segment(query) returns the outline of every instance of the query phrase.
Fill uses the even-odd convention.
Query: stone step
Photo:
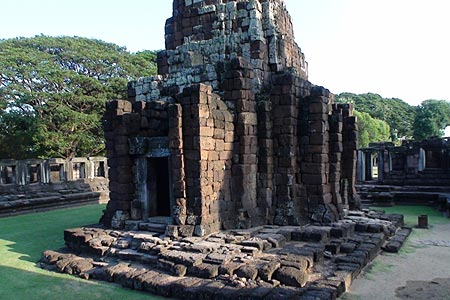
[[[167,225],[171,225],[173,223],[173,219],[170,217],[166,217],[158,216],[156,217],[149,217],[148,219],[148,223],[163,224]]]
[[[412,228],[404,227],[396,232],[394,237],[389,240],[383,248],[384,251],[392,253],[398,253],[403,244],[412,232]]]
[[[161,233],[161,234],[165,233],[167,225],[168,224],[150,223],[139,223],[139,230],[146,231]]]

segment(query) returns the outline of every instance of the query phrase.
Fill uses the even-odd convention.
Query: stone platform
[[[317,224],[302,226],[268,226],[219,232],[205,237],[190,237],[168,238],[156,232],[107,230],[99,227],[89,227],[65,230],[64,236],[67,247],[62,252],[44,251],[40,266],[46,269],[72,274],[83,278],[114,282],[128,288],[145,291],[162,296],[183,299],[322,299],[335,299],[344,293],[365,266],[382,251],[397,252],[411,231],[403,227],[403,216],[394,214],[389,215],[378,212],[364,211],[360,212],[349,212],[345,219],[325,226]]]
[[[22,186],[16,185],[0,185],[0,217],[4,217],[9,216],[48,210],[52,209],[90,204],[107,203],[109,199],[108,178],[97,177],[92,179],[81,179],[72,181],[44,184],[31,184]]]
[[[382,206],[405,205],[418,205],[439,206],[439,211],[444,211],[448,210],[450,206],[446,203],[450,203],[450,186],[424,186],[418,185],[412,186],[408,185],[404,186],[400,186],[365,182],[356,185],[356,189],[361,199],[361,203],[366,206]]]

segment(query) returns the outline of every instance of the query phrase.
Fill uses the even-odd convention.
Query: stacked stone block
[[[194,230],[197,235],[204,235],[218,230],[222,227],[233,227],[236,216],[231,194],[232,164],[234,141],[234,128],[233,117],[219,95],[213,93],[210,86],[201,84],[185,89],[183,95],[182,106],[185,113],[183,119],[183,133],[186,168],[187,198],[191,200],[187,204],[187,226],[195,226]]]
[[[232,58],[242,57],[250,64],[255,72],[252,88],[255,92],[259,91],[267,78],[267,73],[280,71],[287,67],[296,68],[302,78],[307,78],[307,65],[304,55],[294,40],[291,19],[285,8],[284,2],[280,0],[262,1],[257,0],[247,1],[192,1],[176,0],[173,4],[174,13],[172,17],[167,20],[165,28],[166,50],[158,53],[158,73],[164,75],[171,75],[164,85],[175,83],[184,86],[199,83],[208,83],[216,90],[220,83],[222,68],[216,64],[222,63]]]
[[[305,138],[307,142],[302,160],[302,181],[305,186],[308,197],[308,210],[313,220],[321,222],[329,222],[336,218],[336,212],[332,200],[330,180],[330,131],[329,116],[331,112],[332,99],[329,91],[321,87],[315,87],[311,89],[311,95],[306,100],[305,106],[307,107],[308,115],[308,120],[306,134]]]
[[[450,186],[450,138],[431,138],[420,142],[405,140],[399,147],[390,142],[371,143],[367,148],[360,149],[358,160],[358,180],[362,182],[375,180],[372,176],[373,162],[373,156],[377,154],[378,166],[378,175],[377,182],[384,185],[411,186]]]
[[[224,97],[229,106],[233,108],[236,118],[232,174],[232,193],[234,197],[238,214],[237,226],[245,228],[265,223],[264,217],[267,212],[263,209],[260,209],[257,202],[257,176],[258,164],[257,166],[258,138],[257,134],[258,126],[258,121],[257,117],[255,95],[252,89],[252,78],[254,78],[254,73],[250,64],[243,59],[233,59],[227,67],[222,84],[224,91]]]
[[[332,198],[332,202],[337,210],[339,215],[342,216],[343,214],[343,209],[346,208],[341,192],[342,178],[342,164],[343,142],[343,137],[342,133],[343,127],[343,119],[342,110],[335,104],[333,104],[332,109],[332,113],[329,117],[330,129],[330,158],[329,156],[330,164],[330,168],[329,179],[331,187]]]
[[[223,0],[182,1],[175,0],[173,16],[166,22],[166,49],[158,54],[158,68],[160,75],[137,80],[128,84],[129,102],[122,102],[109,106],[105,126],[108,154],[113,160],[111,172],[120,188],[120,192],[105,214],[106,226],[115,213],[122,209],[132,220],[145,221],[145,187],[147,176],[142,156],[146,153],[128,153],[149,139],[168,140],[173,195],[171,216],[173,221],[168,232],[173,235],[204,235],[222,228],[245,228],[268,224],[287,225],[302,225],[312,220],[318,222],[332,222],[342,217],[347,198],[354,199],[355,165],[357,140],[355,118],[351,116],[351,107],[333,105],[333,96],[330,92],[307,81],[307,66],[300,48],[295,44],[290,17],[282,0],[227,1]],[[135,143],[130,151],[125,142]],[[119,160],[126,170],[119,169]],[[123,172],[125,178],[116,175]]]
[[[299,116],[302,109],[301,104],[303,96],[307,95],[310,92],[301,88],[305,81],[295,74],[287,72],[281,75],[281,74],[274,78],[274,83],[270,97],[272,104],[272,120],[273,144],[275,157],[273,174],[275,188],[273,200],[275,200],[274,223],[279,225],[296,224],[304,223],[306,220],[301,188],[301,180],[298,171],[300,168],[298,158],[299,160]]]
[[[104,127],[110,179],[110,200],[103,218],[105,224],[109,224],[117,211],[125,212],[131,219],[138,220],[143,218],[142,211],[142,205],[138,193],[141,184],[147,180],[136,173],[143,167],[135,158],[139,155],[144,155],[139,151],[144,151],[145,143],[135,145],[134,149],[130,149],[130,139],[137,137],[169,137],[171,153],[171,160],[174,192],[174,196],[182,202],[185,188],[183,170],[182,142],[180,134],[181,126],[179,104],[173,104],[163,101],[145,102],[141,101],[133,102],[125,100],[115,100],[107,103],[106,112],[104,118]]]
[[[173,104],[168,107],[169,124],[168,138],[169,136],[169,147],[171,151],[172,182],[173,196],[175,201],[174,206],[172,211],[175,224],[184,225],[186,221],[187,212],[186,203],[186,191],[185,160],[184,154],[183,133],[182,127],[183,123],[182,106],[179,104]]]
[[[272,103],[267,96],[258,100],[258,104],[257,108],[258,114],[258,161],[257,196],[258,206],[259,208],[268,212],[267,219],[266,221],[271,222],[270,217],[273,213],[272,212],[274,192],[274,162],[275,158],[274,153],[273,132]]]
[[[360,202],[355,188],[356,180],[357,148],[358,150],[358,133],[357,120],[355,116],[353,116],[353,108],[352,104],[340,104],[337,109],[342,109],[343,119],[343,144],[342,167],[342,176],[345,182],[347,189],[344,194],[348,195],[348,199],[344,200],[349,205],[350,209],[360,209]]]
[[[109,175],[110,181],[110,201],[108,204],[108,210],[112,213],[106,213],[103,217],[103,222],[107,223],[111,223],[112,218],[115,211],[130,211],[134,192],[132,167],[133,165],[128,149],[128,135],[131,130],[131,121],[129,113],[133,110],[131,102],[123,100],[116,100],[107,103],[106,112],[104,118],[104,128],[106,143],[106,149],[108,161],[108,165],[110,169]]]

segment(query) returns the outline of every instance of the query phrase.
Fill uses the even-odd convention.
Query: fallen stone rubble
[[[40,264],[45,269],[76,275],[82,278],[113,282],[128,288],[145,291],[162,296],[183,299],[252,299],[335,299],[344,293],[365,266],[386,246],[388,251],[398,250],[411,230],[403,228],[403,215],[364,211],[360,212],[350,212],[345,219],[325,226],[317,224],[302,226],[269,226],[220,232],[204,237],[191,237],[167,238],[163,235],[146,231],[121,231],[90,227],[65,230],[64,236],[67,247],[62,252],[44,251]]]

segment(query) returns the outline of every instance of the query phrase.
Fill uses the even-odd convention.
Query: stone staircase
[[[368,184],[362,184],[356,186],[358,194],[361,198],[361,202],[365,207],[372,206],[392,206],[396,204],[413,205],[424,205],[437,206],[440,200],[440,198],[446,195],[450,195],[450,186],[396,186],[390,185]]]
[[[129,220],[125,221],[125,224],[124,229],[130,231],[144,231],[157,233],[161,235],[166,233],[167,225],[171,225],[172,223],[172,218],[168,217],[151,217],[146,221],[133,221]]]

